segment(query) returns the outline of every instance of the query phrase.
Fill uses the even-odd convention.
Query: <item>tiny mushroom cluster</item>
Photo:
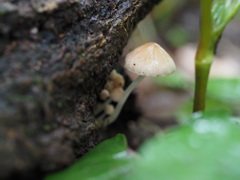
[[[127,54],[124,65],[125,69],[139,75],[137,79],[130,84],[124,92],[123,88],[124,82],[124,78],[115,71],[110,74],[110,80],[106,84],[100,95],[101,99],[104,100],[108,99],[110,96],[110,100],[105,101],[103,105],[105,107],[97,108],[97,109],[95,114],[99,113],[103,108],[107,116],[106,118],[98,118],[99,124],[103,124],[104,127],[114,122],[118,116],[125,102],[130,94],[133,90],[142,80],[145,76],[149,77],[164,76],[171,74],[175,71],[176,67],[174,62],[168,53],[158,44],[153,42],[149,42],[135,49]],[[116,108],[110,104],[112,99],[112,101],[117,102]]]
[[[105,115],[111,115],[114,111],[114,106],[110,103],[114,102],[117,103],[121,98],[124,92],[123,88],[125,83],[125,81],[122,75],[120,74],[114,69],[110,74],[110,75],[104,87],[100,93],[99,97],[101,101],[105,102],[104,103],[100,103],[94,113],[97,116],[101,115],[99,119],[103,119]],[[103,114],[102,112],[103,110]]]
[[[110,74],[110,78],[109,79],[105,85],[105,89],[109,91],[110,93],[110,97],[114,102],[118,102],[121,98],[121,97],[124,92],[123,87],[125,83],[125,81],[122,75],[120,74],[114,69]]]

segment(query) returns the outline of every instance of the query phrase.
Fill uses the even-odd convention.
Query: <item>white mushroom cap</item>
[[[152,42],[143,45],[137,48],[132,51],[126,56],[125,61],[124,67],[128,70],[139,75],[145,76],[149,76],[153,77],[158,76],[165,76],[170,74],[174,72],[176,68],[175,64],[171,57],[170,56],[161,46],[156,43]]]
[[[101,100],[105,100],[109,98],[110,97],[110,93],[107,89],[103,89],[100,94],[100,98]]]

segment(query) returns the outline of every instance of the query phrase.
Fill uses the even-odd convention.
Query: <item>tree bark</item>
[[[160,0],[46,0],[1,0],[0,5],[0,99],[0,179],[12,178],[16,176],[27,179],[33,178],[37,180],[37,175],[52,171],[66,166],[73,162],[75,158],[81,156],[99,142],[99,131],[94,124],[95,118],[93,112],[97,101],[97,97],[113,67],[117,62],[122,50],[135,26]]]

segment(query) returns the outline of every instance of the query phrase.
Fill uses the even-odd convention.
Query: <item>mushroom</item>
[[[111,92],[110,97],[114,102],[118,102],[121,98],[123,96],[124,92],[123,88],[119,87],[120,88],[116,88]]]
[[[110,74],[110,76],[106,83],[104,88],[108,90],[110,92],[116,88],[123,87],[125,83],[124,77],[120,74],[114,69]]]
[[[105,114],[107,115],[111,115],[114,111],[114,106],[110,104],[107,104],[104,109]]]
[[[117,87],[123,87],[125,82],[124,77],[120,74],[114,69],[111,73],[110,75],[110,79],[114,82],[114,86]]]
[[[94,111],[94,113],[96,116],[100,114],[99,113],[103,111],[106,105],[111,103],[112,101],[117,102],[118,102],[121,97],[123,93],[124,92],[123,87],[125,83],[124,77],[114,69],[113,69],[111,73],[110,74],[109,78],[106,83],[103,90],[100,92],[99,96],[102,101],[106,101],[103,103],[99,103],[97,107]]]
[[[125,91],[118,103],[115,109],[114,113],[111,114],[105,121],[106,125],[110,124],[115,121],[115,120],[118,116],[126,100],[132,91],[144,78],[146,76],[154,77],[159,76],[165,76],[171,74],[175,71],[176,67],[174,62],[170,56],[161,46],[156,43],[152,42],[149,42],[135,49],[126,55],[124,66],[127,70],[139,75],[137,79],[132,82]]]
[[[107,100],[110,96],[110,94],[108,90],[107,89],[103,89],[100,94],[100,99],[103,100]]]

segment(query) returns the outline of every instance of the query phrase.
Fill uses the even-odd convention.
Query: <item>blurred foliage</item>
[[[235,105],[239,105],[239,109],[240,107],[240,78],[210,78],[208,84],[208,95],[207,93],[208,98],[223,102],[229,104]],[[190,80],[180,72],[176,71],[175,73],[168,76],[162,77],[156,77],[152,80],[161,86],[164,86],[172,88],[180,89],[184,89],[189,91],[193,91],[194,85],[193,87],[193,82]]]
[[[136,160],[133,172],[129,175],[128,179],[134,179],[143,180],[148,179],[155,180],[159,179],[170,180],[176,179],[181,180],[226,180],[239,180],[240,176],[240,145],[239,141],[240,135],[240,128],[232,123],[228,121],[229,117],[228,114],[219,112],[212,112],[214,113],[196,114],[190,119],[189,124],[173,128],[164,135],[157,136],[144,144],[140,151],[141,159]]]
[[[240,78],[210,78],[208,84],[207,92],[206,107],[206,111],[210,111],[221,110],[227,112],[231,114],[239,114],[240,106]],[[180,89],[188,91],[192,94],[194,87],[193,82],[186,77],[181,72],[177,71],[177,72],[171,75],[163,77],[159,77],[153,78],[153,81],[162,86],[175,89]],[[176,113],[177,119],[180,122],[185,122],[191,116],[192,112],[193,103],[193,99],[190,99],[182,105]]]
[[[180,71],[176,71],[176,72],[170,75],[162,77],[156,77],[152,78],[154,82],[160,85],[160,86],[171,87],[169,88],[184,89],[190,89],[188,88],[192,89],[193,87],[192,83],[191,81],[187,79],[187,77],[183,75]]]
[[[215,0],[213,1],[212,10],[212,21],[213,33],[212,35],[215,40],[217,40],[222,33],[225,27],[228,23],[238,11],[240,8],[240,0]]]
[[[222,79],[224,78],[216,78],[214,79],[210,79],[208,86],[208,96],[215,99],[231,104],[238,104],[240,110],[240,78]]]
[[[174,47],[178,47],[184,44],[189,41],[190,37],[189,36],[189,32],[182,25],[177,23],[174,19],[178,16],[178,13],[182,11],[189,0],[181,0],[183,1],[175,0],[165,0],[157,6],[155,8],[152,13],[152,18],[154,19],[154,23],[156,27],[160,37],[166,42],[170,44],[170,46]]]
[[[111,179],[112,180],[125,173],[128,172],[131,167],[131,161],[135,158],[132,154],[128,153],[127,149],[128,149],[125,136],[119,134],[112,138],[103,142],[98,145],[84,156],[84,157],[80,159],[74,164],[68,168],[59,172],[52,174],[45,178],[45,180],[78,180],[82,179],[87,180],[94,180],[92,179],[101,180],[107,180]]]
[[[166,33],[166,40],[167,38],[168,42],[170,42],[173,47],[179,47],[185,44],[189,41],[189,35],[187,31],[182,27],[178,25],[174,25],[176,26],[172,26]]]
[[[157,24],[158,25],[162,27],[163,29],[167,29],[165,28],[170,25],[172,19],[177,11],[181,9],[187,2],[189,0],[180,0],[182,1],[176,0],[166,0],[162,2],[157,6],[156,6],[152,13],[153,16]]]

